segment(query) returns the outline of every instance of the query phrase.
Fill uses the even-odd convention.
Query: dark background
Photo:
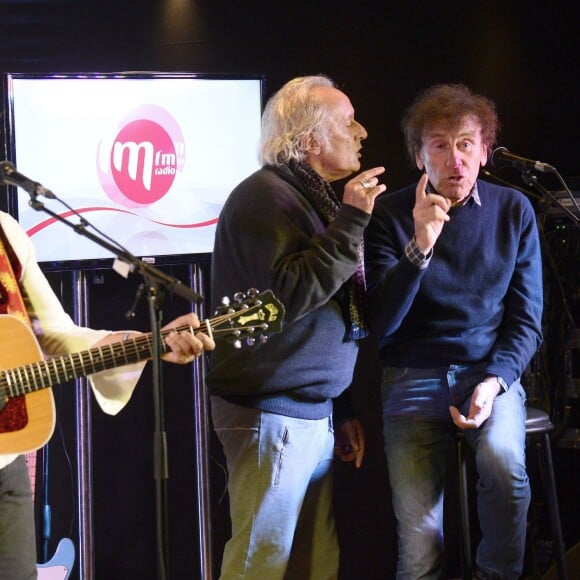
[[[0,0],[0,72],[33,72],[193,71],[203,73],[243,73],[265,75],[267,96],[294,75],[322,73],[330,75],[349,96],[369,134],[363,153],[363,167],[385,165],[389,191],[406,184],[417,176],[406,160],[399,127],[400,115],[418,92],[435,82],[463,82],[496,101],[503,127],[499,143],[514,153],[553,164],[572,189],[579,190],[578,24],[580,13],[577,3],[552,1],[401,2],[326,0],[265,1],[257,0],[78,0],[37,2]],[[149,369],[129,406],[115,418],[93,413],[96,576],[100,579],[156,578],[155,507],[151,453],[153,422],[151,383]],[[577,400],[579,396],[577,352],[577,234],[559,214],[539,207],[546,254],[546,343],[527,379],[530,399],[550,411],[558,427],[554,448],[565,541],[570,549],[580,540],[578,500]],[[378,376],[372,343],[367,341],[362,350],[354,381],[355,403],[368,429],[368,453],[364,467],[355,473],[349,466],[337,465],[336,506],[343,556],[342,579],[373,579],[393,578],[395,555],[395,530],[382,451],[377,386]],[[193,450],[191,370],[165,366],[165,396],[170,465],[169,496],[171,578],[200,578]],[[61,418],[50,448],[50,494],[54,512],[50,552],[60,536],[76,536],[74,467],[75,435],[70,417],[75,413],[70,385],[54,389]],[[108,271],[96,279],[89,275],[90,323],[96,327],[127,328],[123,313],[131,306],[138,280],[124,280]],[[211,449],[214,553],[216,570],[228,529],[226,499],[222,498],[225,481],[215,440]],[[451,575],[458,575],[457,517],[451,500],[447,524]],[[50,273],[50,279],[71,310],[71,273]],[[167,319],[184,311],[184,305],[169,298],[164,308]],[[188,263],[166,269],[182,279],[188,280]],[[523,185],[517,172],[506,169],[500,175],[518,185]],[[148,328],[144,305],[134,326]],[[448,498],[456,495],[455,479],[450,475]],[[58,163],[67,164],[55,151],[46,151]],[[569,405],[570,420],[562,422]]]

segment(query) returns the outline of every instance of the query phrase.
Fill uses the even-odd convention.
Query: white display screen
[[[157,257],[208,253],[212,251],[216,224],[221,207],[234,186],[259,167],[258,154],[263,85],[263,78],[233,78],[175,74],[140,73],[109,75],[86,74],[42,76],[10,73],[5,82],[10,110],[9,145],[17,171],[48,189],[82,215],[84,219],[138,257]],[[18,187],[17,202],[18,220],[33,240],[41,263],[74,263],[113,258],[113,254],[47,214],[30,208],[30,195]],[[45,207],[75,223],[80,222],[59,200],[40,198]]]

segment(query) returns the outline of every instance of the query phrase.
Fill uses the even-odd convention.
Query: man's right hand
[[[413,215],[415,227],[415,241],[422,253],[427,254],[431,251],[441,232],[445,223],[449,220],[448,212],[452,205],[450,200],[440,195],[427,193],[426,189],[428,181],[428,174],[423,174],[416,188],[416,199],[413,211]]]
[[[343,199],[343,203],[354,206],[371,215],[374,205],[375,199],[386,190],[386,185],[379,183],[376,176],[380,175],[385,172],[385,167],[376,167],[362,172],[347,182],[344,189]]]

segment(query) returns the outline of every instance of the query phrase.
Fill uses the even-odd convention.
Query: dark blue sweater
[[[486,374],[499,376],[509,385],[520,376],[541,342],[542,288],[541,254],[534,211],[528,199],[516,190],[498,186],[479,180],[478,187],[481,207],[471,199],[465,205],[450,209],[450,218],[435,245],[433,256],[427,268],[420,270],[405,257],[404,248],[414,234],[412,211],[415,201],[415,185],[378,199],[366,236],[366,266],[372,331],[379,336],[381,365],[385,366],[425,368],[486,361]]]
[[[206,380],[210,392],[234,403],[284,415],[308,419],[320,419],[332,414],[333,402],[351,383],[357,352],[357,343],[344,341],[346,328],[341,309],[334,296],[355,271],[358,261],[358,248],[370,216],[357,208],[345,204],[331,225],[324,223],[303,192],[299,183],[290,171],[282,168],[264,167],[235,187],[220,214],[212,260],[211,302],[216,306],[221,298],[254,287],[261,291],[270,289],[286,308],[286,316],[282,333],[271,335],[266,343],[239,350],[221,342],[211,354],[211,364]]]

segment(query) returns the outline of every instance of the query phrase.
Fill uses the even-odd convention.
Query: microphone
[[[32,196],[41,195],[47,198],[56,199],[55,194],[43,186],[39,183],[32,180],[18,172],[13,164],[8,161],[2,161],[0,164],[0,183],[6,185],[11,185],[22,188]]]
[[[520,157],[510,153],[505,147],[499,147],[492,151],[490,158],[491,164],[498,169],[505,166],[513,167],[522,171],[533,170],[539,171],[545,173],[555,173],[556,169],[549,164]]]

